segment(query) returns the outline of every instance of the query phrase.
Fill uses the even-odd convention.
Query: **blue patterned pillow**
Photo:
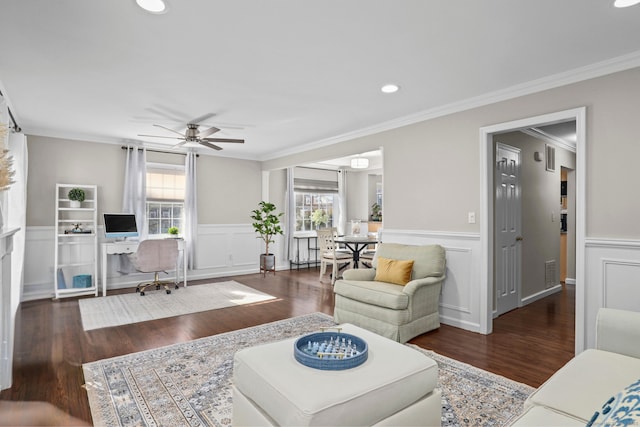
[[[587,425],[587,427],[595,426],[628,426],[640,424],[640,380],[637,380],[622,391],[613,396],[603,405],[602,410],[595,413]]]

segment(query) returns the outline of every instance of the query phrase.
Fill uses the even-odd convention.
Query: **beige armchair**
[[[334,290],[335,296],[334,319],[336,323],[351,323],[402,343],[406,342],[416,336],[439,327],[439,306],[441,286],[445,276],[445,249],[439,245],[418,246],[389,243],[379,243],[370,269],[355,269],[344,271],[342,280],[335,281]],[[403,260],[406,268],[408,263],[407,284],[401,285],[379,280],[383,275],[384,271],[377,272],[381,260],[385,271],[389,265],[394,263],[388,260]],[[411,265],[406,260],[414,260]]]

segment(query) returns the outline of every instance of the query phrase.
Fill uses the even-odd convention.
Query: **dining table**
[[[350,250],[352,254],[353,262],[353,268],[359,268],[359,263],[361,252],[370,245],[378,243],[378,238],[373,236],[352,236],[347,235],[343,236],[335,237],[334,241],[339,244],[344,244],[346,248]]]

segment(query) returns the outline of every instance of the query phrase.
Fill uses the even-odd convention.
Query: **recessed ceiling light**
[[[637,4],[640,3],[640,0],[615,0],[614,6],[620,8],[622,8],[632,6]]]
[[[149,12],[158,14],[166,12],[166,3],[162,0],[136,0],[136,3],[143,9]]]
[[[382,85],[381,91],[384,93],[394,93],[398,91],[399,90],[399,86],[395,84],[387,84],[383,86]]]

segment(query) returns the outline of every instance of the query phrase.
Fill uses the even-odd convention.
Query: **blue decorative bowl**
[[[342,333],[338,329],[338,332],[321,332],[309,334],[301,337],[294,342],[294,357],[299,363],[312,368],[322,370],[343,370],[357,367],[366,361],[368,357],[368,345],[364,340],[356,336],[350,334]]]

